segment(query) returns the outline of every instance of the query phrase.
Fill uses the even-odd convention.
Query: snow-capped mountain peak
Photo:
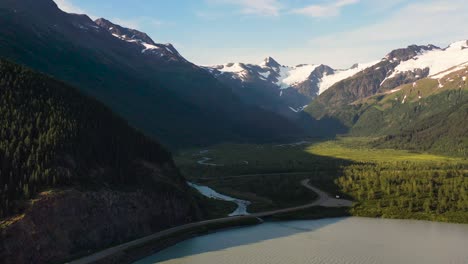
[[[321,94],[333,87],[330,93],[341,93],[337,90],[359,90],[355,87],[364,87],[362,91],[358,91],[356,97],[370,95],[377,91],[390,91],[403,84],[412,83],[425,77],[439,78],[468,65],[468,44],[466,40],[453,43],[444,49],[431,45],[411,45],[405,48],[396,49],[387,54],[384,58],[366,63],[357,63],[346,69],[334,69],[324,64],[302,64],[295,66],[283,66],[270,56],[258,64],[230,63],[218,66],[204,67],[221,81],[231,86],[233,90],[238,92],[241,97],[249,97],[245,100],[250,102],[262,95],[269,101],[270,109],[281,112],[282,108],[277,105],[279,101],[287,105],[287,111],[300,109]],[[339,87],[334,85],[343,82]],[[263,101],[260,105],[267,105]]]
[[[279,90],[294,89],[310,100],[322,93],[334,84],[344,79],[348,78],[370,66],[375,65],[378,61],[370,62],[372,63],[356,64],[349,69],[341,70],[335,70],[328,66],[321,64],[300,64],[296,66],[284,66],[271,57],[267,57],[259,64],[230,63],[208,67],[204,68],[218,78],[232,80],[237,80],[243,83],[262,82],[271,87],[276,87],[276,92],[279,96],[283,96],[284,92],[277,93],[278,89]]]
[[[409,59],[401,62],[386,79],[396,78],[401,75],[424,71],[427,72],[425,76],[418,76],[422,78],[429,76],[436,78],[441,78],[450,73],[449,69],[468,63],[468,41],[464,40],[450,44],[446,49],[441,49],[431,45],[430,48],[426,49]]]
[[[263,62],[260,65],[260,66],[265,67],[274,68],[278,68],[282,66],[276,61],[276,60],[271,57],[266,57],[268,58],[265,58]]]

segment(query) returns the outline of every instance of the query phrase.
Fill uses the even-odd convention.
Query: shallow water
[[[136,262],[140,264],[157,263],[175,264],[184,263],[197,264],[218,263],[229,264],[233,263],[258,264],[290,263],[345,264],[373,264],[380,263],[387,264],[401,263],[416,264],[420,263],[449,264],[468,264],[468,225],[449,224],[423,221],[391,220],[351,217],[347,218],[325,219],[312,221],[268,222],[261,225],[236,229],[232,229],[191,239],[180,243],[157,254]]]

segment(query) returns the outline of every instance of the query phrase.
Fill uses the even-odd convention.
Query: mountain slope
[[[383,119],[374,125],[381,127],[376,132],[389,135],[376,142],[376,146],[400,149],[407,149],[419,151],[424,151],[468,157],[468,126],[464,125],[468,119],[468,68],[468,64],[467,67],[451,73],[437,80],[430,78],[421,80],[412,84],[400,87],[398,92],[383,98],[377,105],[388,105],[388,100],[400,100],[398,107],[383,111]],[[351,132],[355,134],[365,134],[367,129],[362,129],[363,124],[359,120]]]
[[[306,111],[314,117],[319,119],[325,116],[336,117],[349,126],[349,119],[339,116],[341,108],[359,99],[373,95],[379,92],[390,90],[402,84],[410,83],[422,78],[427,77],[429,73],[427,69],[416,69],[411,72],[404,72],[394,75],[395,68],[406,61],[414,59],[420,53],[433,51],[440,49],[432,45],[422,46],[413,45],[403,49],[398,49],[391,52],[379,62],[368,68],[335,84],[322,94],[307,107]]]
[[[103,19],[94,22],[84,15],[67,14],[59,10],[52,0],[9,0],[0,2],[0,55],[43,72],[70,83],[103,102],[146,133],[173,147],[182,147],[226,141],[244,141],[275,140],[301,133],[292,123],[277,115],[242,102],[229,88],[222,84],[206,71],[187,61],[170,45],[158,44],[153,41],[144,33],[121,27]]]
[[[422,46],[410,46],[404,49],[395,50],[390,53],[377,64],[349,78],[337,83],[321,95],[304,110],[313,117],[319,120],[333,120],[347,127],[347,133],[359,136],[376,136],[383,137],[375,143],[377,146],[435,152],[449,155],[466,156],[468,139],[468,132],[465,126],[460,126],[467,118],[467,90],[466,75],[468,68],[468,41],[458,41],[443,50],[432,45]],[[344,131],[328,131],[334,134]]]
[[[62,262],[71,256],[119,243],[169,227],[199,219],[197,207],[189,193],[189,188],[175,166],[169,152],[131,127],[122,119],[116,116],[106,107],[65,84],[6,61],[0,59],[0,220],[0,257],[3,263],[41,263]]]
[[[355,121],[350,131],[351,135],[364,136],[384,136],[376,142],[376,146],[400,149],[406,149],[418,151],[425,151],[460,156],[466,156],[468,152],[468,127],[463,125],[468,119],[468,66],[449,73],[440,79],[426,78],[407,85],[403,85],[391,91],[356,101],[343,111],[354,113]]]
[[[347,106],[357,100],[376,94],[390,91],[401,85],[411,83],[429,76],[438,77],[437,74],[459,66],[464,63],[468,62],[468,46],[466,41],[461,41],[452,44],[445,49],[441,49],[432,45],[420,46],[413,45],[403,49],[398,49],[391,52],[378,63],[360,72],[353,76],[335,84],[322,94],[307,107],[306,111],[315,118],[320,119],[324,117],[333,118],[338,120],[348,127],[352,126],[356,118],[352,113],[346,112]]]
[[[281,65],[274,58],[269,57],[259,64],[230,63],[205,68],[219,80],[231,87],[234,92],[244,101],[250,104],[258,106],[268,110],[276,112],[294,120],[298,119],[297,113],[302,112],[305,106],[335,83],[347,78],[373,65],[378,62],[353,65],[350,69],[338,70],[325,65],[315,65],[303,64],[293,67]]]

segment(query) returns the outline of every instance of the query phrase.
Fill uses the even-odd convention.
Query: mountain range
[[[321,63],[286,66],[269,57],[259,64],[243,63],[229,63],[211,66],[200,66],[189,61],[171,44],[162,44],[155,41],[146,33],[118,25],[104,18],[93,20],[85,15],[71,14],[61,11],[52,0],[1,0],[0,5],[0,205],[1,228],[0,259],[6,263],[37,263],[64,262],[70,258],[149,234],[168,227],[203,219],[203,206],[193,195],[173,161],[170,151],[225,142],[244,143],[259,143],[288,141],[310,137],[334,137],[339,134],[372,137],[374,147],[438,153],[466,158],[468,150],[468,44],[466,40],[455,42],[445,48],[428,45],[413,45],[391,51],[380,60],[356,64],[347,69],[336,69]]]
[[[277,141],[307,136],[333,136],[338,133],[347,133],[354,117],[340,109],[357,100],[410,83],[467,62],[466,41],[457,42],[444,49],[431,45],[414,45],[391,51],[381,60],[365,63],[358,63],[347,69],[335,69],[323,64],[303,64],[295,66],[284,66],[269,56],[261,64],[234,63],[212,66],[198,66],[186,60],[173,45],[156,43],[146,34],[137,30],[123,27],[102,18],[93,21],[85,15],[69,14],[61,11],[52,0],[14,0],[0,2],[1,21],[4,26],[0,28],[0,55],[65,81],[79,88],[86,93],[100,100],[129,121],[131,125],[172,148],[177,148],[229,141],[238,142],[258,142]]]
[[[79,88],[87,94],[99,99],[116,112],[126,118],[134,126],[154,138],[173,148],[229,141],[243,142],[280,140],[303,134],[301,129],[285,118],[273,113],[245,103],[227,87],[206,71],[183,58],[172,45],[155,43],[148,35],[139,31],[118,26],[104,19],[93,21],[86,15],[69,14],[60,10],[52,0],[8,0],[0,2],[0,56],[14,61],[55,77]]]
[[[208,72],[227,85],[245,102],[275,112],[299,123],[314,135],[331,136],[338,134],[350,134],[360,136],[388,136],[376,145],[396,148],[407,148],[419,151],[430,151],[455,155],[466,155],[467,130],[454,125],[466,119],[466,77],[464,73],[468,67],[468,40],[451,43],[446,49],[431,45],[413,45],[391,51],[380,60],[367,63],[358,63],[348,69],[338,70],[323,64],[303,64],[292,67],[282,65],[269,56],[261,64],[234,63],[205,67]],[[454,74],[457,78],[446,79]],[[388,100],[394,96],[395,101]],[[457,80],[462,82],[453,85]]]
[[[240,96],[245,101],[251,104],[257,105],[263,108],[277,112],[289,117],[291,116],[291,111],[297,113],[303,110],[311,101],[322,93],[332,85],[357,73],[372,65],[372,63],[356,64],[348,69],[334,69],[329,66],[321,64],[303,64],[292,67],[282,65],[271,57],[267,57],[261,64],[231,63],[207,67],[204,68],[218,79],[232,88],[234,92]]]
[[[467,58],[466,51],[459,48],[463,45],[463,41],[452,44],[444,50],[433,45],[426,45],[422,46],[412,45],[405,48],[393,50],[380,60],[364,63],[357,63],[348,69],[335,69],[323,64],[303,64],[292,67],[282,65],[269,56],[261,64],[233,63],[204,67],[222,82],[228,85],[245,101],[290,117],[292,112],[299,113],[317,97],[317,105],[323,100],[325,105],[320,105],[323,110],[329,107],[335,107],[334,102],[342,100],[344,104],[351,102],[356,99],[374,94],[381,90],[392,89],[400,85],[412,82],[443,71],[466,62]],[[333,86],[346,80],[368,74],[369,78],[353,86],[358,86],[350,96],[344,95],[339,98],[343,90]],[[332,91],[326,91],[333,87]],[[317,115],[319,119],[323,115]],[[330,93],[333,98],[329,98]]]

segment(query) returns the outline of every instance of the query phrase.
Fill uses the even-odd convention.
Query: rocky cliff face
[[[59,263],[88,254],[95,250],[102,249],[150,234],[166,228],[196,220],[196,210],[192,203],[185,194],[164,192],[152,193],[137,191],[128,192],[111,190],[89,191],[83,191],[75,189],[41,193],[22,216],[10,219],[3,224],[8,226],[2,229],[0,236],[0,258],[4,264],[33,263]]]

